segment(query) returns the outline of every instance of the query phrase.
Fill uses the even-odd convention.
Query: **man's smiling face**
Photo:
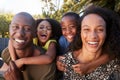
[[[30,19],[23,15],[18,15],[14,17],[11,23],[9,28],[10,34],[10,38],[14,48],[17,49],[24,49],[29,45],[31,45],[33,36],[33,26],[31,24],[31,20],[28,20]]]

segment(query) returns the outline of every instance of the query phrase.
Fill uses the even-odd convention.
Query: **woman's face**
[[[102,46],[105,40],[106,36],[106,24],[103,18],[96,14],[89,14],[85,16],[81,23],[81,33],[82,45],[83,43],[82,48],[88,51],[93,53],[94,51],[94,53],[100,51],[102,48]]]
[[[68,42],[72,42],[74,37],[76,34],[76,23],[74,18],[69,16],[64,16],[66,17],[63,17],[61,21],[62,31],[63,36],[67,39]]]
[[[52,28],[49,22],[45,20],[44,20],[40,22],[37,28],[37,35],[40,42],[41,43],[45,44],[49,39],[51,37],[52,33]]]

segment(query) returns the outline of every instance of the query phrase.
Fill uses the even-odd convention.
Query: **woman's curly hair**
[[[74,51],[82,48],[82,42],[80,32],[81,34],[81,23],[85,16],[89,15],[90,14],[96,14],[100,16],[105,20],[106,24],[106,35],[107,33],[105,41],[102,47],[105,54],[106,53],[111,54],[115,54],[115,56],[120,57],[120,18],[118,14],[117,13],[106,8],[96,7],[97,6],[92,6],[86,9],[81,17],[80,21],[78,22],[80,22],[80,26],[77,30],[78,33],[72,43],[70,44],[69,49],[70,50]]]

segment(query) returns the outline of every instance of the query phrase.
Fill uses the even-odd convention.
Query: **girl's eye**
[[[47,30],[51,30],[51,28],[49,27],[47,27]]]
[[[42,29],[51,30],[51,27],[48,27],[40,26],[39,29],[44,30]]]
[[[40,25],[39,29],[43,29],[45,27],[41,26]]]

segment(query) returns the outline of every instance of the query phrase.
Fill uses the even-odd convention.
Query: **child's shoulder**
[[[63,36],[62,35],[59,39],[59,41],[61,40],[65,40],[67,39]]]
[[[46,44],[49,43],[53,42],[57,43],[58,42],[54,39],[49,39],[51,40],[48,40]]]
[[[46,50],[40,46],[38,46],[34,45],[34,54],[40,54],[38,55],[42,54],[45,54]]]

